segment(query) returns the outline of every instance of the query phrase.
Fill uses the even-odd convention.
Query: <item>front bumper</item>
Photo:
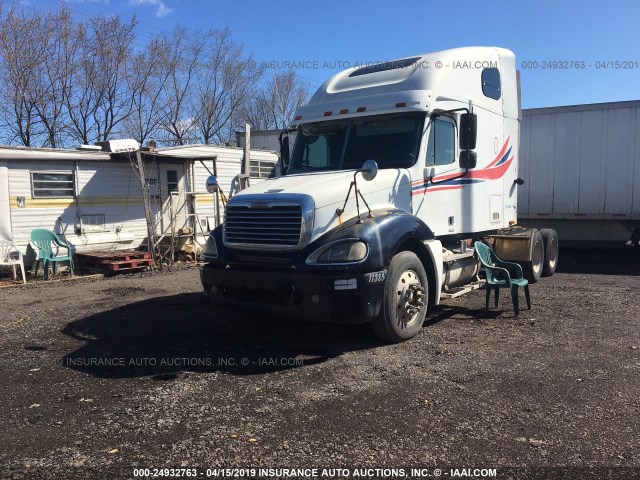
[[[205,293],[212,303],[224,307],[263,314],[276,317],[316,321],[328,321],[344,323],[362,323],[369,322],[379,314],[382,303],[386,274],[385,270],[351,275],[343,273],[339,274],[309,272],[301,273],[262,271],[247,269],[226,269],[222,266],[207,264],[201,268],[201,279]]]

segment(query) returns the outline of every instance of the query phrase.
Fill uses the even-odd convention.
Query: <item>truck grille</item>
[[[227,205],[225,212],[224,229],[224,241],[226,245],[247,246],[262,246],[274,248],[280,247],[285,248],[295,248],[300,242],[302,230],[302,207],[298,205],[273,205],[267,208],[254,208],[244,205]]]

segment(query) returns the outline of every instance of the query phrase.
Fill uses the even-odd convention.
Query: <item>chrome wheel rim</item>
[[[544,260],[544,251],[542,242],[540,241],[535,243],[533,250],[533,267],[535,272],[537,273],[541,271],[543,266]]]
[[[406,327],[417,321],[424,306],[425,290],[419,275],[413,270],[406,270],[400,277],[396,286],[396,320],[398,324]]]
[[[558,243],[556,238],[552,237],[549,242],[548,246],[549,252],[548,256],[549,260],[549,267],[554,270],[558,259]]]

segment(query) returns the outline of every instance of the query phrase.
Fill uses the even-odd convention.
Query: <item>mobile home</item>
[[[0,239],[12,241],[27,257],[27,265],[32,261],[34,252],[29,245],[30,230],[41,227],[56,232],[78,251],[87,251],[137,248],[147,243],[147,226],[135,151],[122,151],[106,146],[101,149],[60,150],[17,147],[0,147]],[[205,243],[200,239],[220,221],[223,205],[221,200],[217,207],[212,196],[196,186],[204,185],[204,179],[215,170],[225,193],[232,193],[240,171],[243,154],[243,149],[205,145],[189,145],[180,147],[140,151],[147,183],[156,234],[159,241],[170,238],[180,244]],[[259,181],[273,173],[278,156],[272,152],[258,151],[252,153],[251,183]]]

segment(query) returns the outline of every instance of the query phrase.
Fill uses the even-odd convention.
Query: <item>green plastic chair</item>
[[[53,262],[53,274],[56,275],[56,263],[68,261],[69,265],[70,275],[73,276],[73,264],[71,247],[67,244],[63,242],[51,231],[44,229],[36,229],[31,231],[31,244],[38,249],[38,256],[36,260],[35,277],[37,274],[40,261],[44,263],[45,280],[48,280],[49,264]],[[67,249],[67,255],[56,255],[60,247]],[[54,255],[54,247],[55,245],[56,254]]]
[[[524,278],[522,269],[520,265],[516,263],[508,262],[499,259],[489,246],[481,242],[475,242],[475,250],[484,268],[486,276],[486,309],[489,309],[491,291],[495,289],[495,307],[498,307],[500,288],[506,288],[510,289],[514,311],[516,316],[520,313],[518,293],[518,288],[523,287],[525,294],[528,309],[531,310],[531,304],[529,291],[528,280]]]

